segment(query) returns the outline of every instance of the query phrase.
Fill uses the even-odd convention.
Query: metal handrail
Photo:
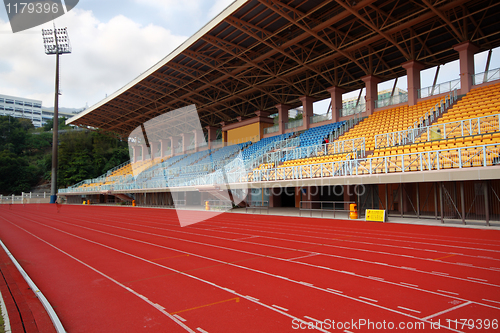
[[[345,108],[340,109],[339,112],[340,117],[344,117],[346,116],[353,115],[365,112],[366,110],[366,104],[364,103],[356,106],[355,107]]]
[[[375,101],[375,108],[379,108],[394,105],[403,103],[408,102],[408,95],[406,92],[405,94],[401,94],[389,97],[383,99],[379,99]]]
[[[286,129],[292,129],[297,128],[303,126],[303,119],[299,119],[297,120],[291,121],[286,123],[285,126]]]
[[[310,123],[313,124],[322,122],[330,120],[332,120],[332,113],[327,113],[329,114],[319,115],[314,115],[310,117]]]
[[[375,135],[375,148],[380,148],[413,143],[425,130],[432,122],[449,109],[458,98],[457,90],[454,90],[448,95],[442,98],[439,102],[421,117],[411,126],[405,130],[386,133]]]
[[[477,85],[493,81],[498,80],[500,79],[500,68],[496,68],[498,69],[494,69],[486,71],[482,73],[474,74],[472,76],[473,85]]]
[[[165,185],[165,181],[153,181],[138,183],[108,185],[90,189],[86,188],[60,190],[60,193],[72,193],[99,192],[103,190],[122,190],[151,189],[169,187],[223,184],[288,180],[299,180],[317,178],[324,178],[378,174],[386,174],[394,172],[402,172],[440,170],[451,168],[482,167],[494,165],[500,165],[500,144],[482,145],[429,151],[385,156],[346,160],[334,162],[274,168],[249,172],[241,170],[224,174],[221,170],[193,179],[189,178],[185,180],[172,179]]]
[[[356,203],[353,201],[300,201],[299,206],[299,216],[302,216],[302,211],[310,211],[310,215],[312,218],[312,211],[321,211],[321,217],[323,217],[323,213],[326,211],[334,213],[334,219],[335,217],[335,212],[346,212],[350,211],[349,205]],[[344,207],[343,209],[337,209],[336,206],[341,203]],[[328,208],[331,206],[331,209]]]
[[[424,98],[448,92],[455,90],[461,89],[461,80],[459,79],[444,82],[436,85],[423,88],[417,90],[417,97],[420,98]]]
[[[279,131],[279,125],[275,125],[273,126],[269,126],[271,127],[264,128],[264,134],[268,134],[275,133]]]

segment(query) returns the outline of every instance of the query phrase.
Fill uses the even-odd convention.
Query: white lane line
[[[376,262],[372,262],[372,263],[380,265],[389,266],[387,263]]]
[[[284,311],[290,311],[288,309],[274,304],[272,306]]]
[[[198,327],[197,330],[202,333],[209,333],[203,329]]]
[[[489,259],[495,259],[493,257],[483,256],[477,256],[478,258]]]
[[[455,295],[459,295],[459,293],[452,292],[443,290],[439,290],[437,291],[442,292]]]
[[[491,300],[487,299],[482,299],[483,301],[487,301],[500,304],[500,302],[498,301]]]
[[[378,300],[376,300],[369,298],[361,296],[359,296],[359,298],[373,302],[378,302]]]
[[[191,253],[177,249],[171,248],[157,244],[114,234],[91,228],[75,224],[59,221],[60,223],[98,232],[104,234],[137,242],[172,250],[177,252],[189,254],[202,258],[208,259],[212,261],[221,262],[227,264],[229,263],[197,254]],[[218,248],[265,257],[271,257],[250,252],[194,241],[168,236],[169,239],[175,239],[190,243],[201,244],[207,246]],[[96,222],[90,222],[98,225],[109,226],[118,229],[132,231],[154,236],[165,237],[162,235],[121,227],[114,226]],[[421,319],[402,312],[398,311],[371,303],[366,303],[386,310],[392,312],[411,317],[417,319]],[[31,220],[31,221],[73,236],[79,238],[92,242],[93,241],[77,236],[56,228]],[[262,273],[266,275],[273,275],[261,271],[233,264],[229,264],[233,266]],[[418,289],[421,291],[439,295],[439,293],[423,289]],[[356,298],[344,295],[340,295],[352,300],[356,300]],[[317,267],[306,263],[296,262],[297,263],[308,266]],[[281,258],[273,257],[271,258],[281,261],[285,260]],[[335,272],[341,272],[341,271],[330,268],[328,269]],[[483,305],[497,309],[500,309],[490,305],[484,304]],[[295,283],[299,282],[286,278],[285,279]],[[316,287],[311,287],[320,290],[329,291]],[[259,303],[263,306],[270,308],[268,305]],[[272,247],[287,249],[283,247],[273,246]],[[387,283],[396,285],[398,284],[385,281]],[[457,278],[455,279],[468,281],[465,279]],[[216,238],[228,240],[220,237],[213,237]],[[364,301],[358,299],[358,301],[365,303]],[[254,243],[258,246],[263,244]],[[141,259],[145,261],[151,262],[145,259]],[[460,299],[467,302],[469,300]],[[102,246],[107,247],[106,245],[100,244]],[[393,267],[398,268],[398,266],[390,266]],[[497,285],[489,284],[488,285],[496,286]],[[359,275],[359,277],[364,278],[363,276]],[[207,284],[212,282],[206,281]],[[292,318],[296,318],[292,316],[288,316]],[[421,271],[423,273],[430,273]],[[280,312],[285,315],[288,314]],[[94,243],[98,244],[100,243],[94,242]],[[302,322],[302,320],[297,318],[299,320]]]
[[[401,284],[412,287],[418,288],[419,287],[418,285],[402,282],[399,283]]]
[[[455,263],[459,265],[473,267],[473,265],[468,263],[463,263],[457,262]]]
[[[257,238],[261,236],[251,236],[249,237],[241,238],[237,239],[233,239],[238,241],[240,240],[243,240],[248,239]]]
[[[423,320],[427,320],[433,318],[442,314],[447,313],[449,312],[457,309],[468,305],[474,303],[470,301],[467,301],[467,302],[460,304],[456,306],[439,312],[428,316],[424,318],[421,319]]]
[[[398,306],[398,308],[409,311],[417,313],[421,313],[421,311],[416,310],[400,306]]]
[[[169,238],[202,245],[225,249],[242,253],[247,253],[255,255],[260,255],[255,253],[224,247],[218,246],[211,244],[198,242],[180,238],[169,236]],[[231,239],[209,235],[200,234],[162,228],[153,227],[151,228],[191,235],[202,235],[211,238],[226,240],[231,242]],[[137,230],[96,222],[89,222],[94,224],[108,226],[113,228],[137,232]],[[296,249],[266,244],[247,242],[246,243],[269,247],[290,250],[294,250]],[[356,258],[346,257],[335,255],[322,253],[322,255],[328,256],[330,257],[358,261]],[[358,249],[365,252],[381,254],[388,254],[393,255],[395,254],[378,251],[371,251],[360,249]],[[107,234],[102,231],[73,224],[69,224],[75,226]],[[163,235],[141,231],[138,232],[149,235],[153,235],[162,237]],[[466,279],[453,276],[447,276],[450,278],[465,281],[471,281]],[[319,267],[321,266],[312,265],[302,262],[296,262],[296,263],[309,266]],[[477,281],[479,283],[497,287],[499,287],[494,284]],[[300,243],[318,245],[315,243],[293,240]],[[395,268],[401,268],[398,266],[385,264],[383,265]],[[418,272],[426,274],[434,274],[421,270],[417,270]],[[275,240],[279,238],[267,236],[265,238]],[[352,248],[348,248],[336,246],[331,246],[334,247],[352,250]],[[273,257],[273,259],[285,261],[285,259]],[[138,225],[133,223],[125,223],[129,225]],[[67,224],[67,222],[58,221],[61,223]],[[329,268],[325,268],[334,271],[339,271]],[[230,233],[238,234],[239,233],[231,232]],[[374,264],[378,262],[370,262]],[[139,240],[133,240],[136,241],[142,242]],[[159,244],[153,244],[157,246]],[[445,263],[452,264],[447,262]],[[110,234],[115,236],[114,234]]]
[[[36,285],[31,278],[22,267],[14,256],[9,250],[4,243],[0,239],[0,245],[10,259],[30,288],[35,294],[38,299],[45,309],[57,333],[66,331],[55,311],[52,306],[43,293]],[[11,332],[11,328],[9,316],[6,306],[0,292],[1,314],[3,318],[3,331],[7,332]]]
[[[353,332],[346,330],[344,330],[344,333],[353,333]]]
[[[186,322],[187,320],[177,314],[172,315],[183,322]]]
[[[285,260],[289,261],[305,258],[315,256],[321,254],[319,253],[310,253],[312,254],[307,255],[294,258],[288,259]]]
[[[157,303],[156,303],[153,305],[159,309],[164,310],[165,310],[165,307],[164,307]]]
[[[466,277],[469,279],[481,281],[486,282],[489,280],[482,279],[471,277]]]
[[[352,275],[357,275],[355,273],[347,271],[342,270],[339,272]]]
[[[177,324],[187,331],[191,333],[197,333],[182,322],[166,311],[160,309],[155,306],[155,304],[146,297],[121,283],[90,265],[84,262],[52,244],[38,236],[23,228],[5,219],[7,221],[18,228],[29,234],[35,238],[46,244],[65,255],[81,264],[100,275],[117,285],[128,291],[138,297],[142,299],[150,305],[154,307]],[[49,228],[58,229],[49,226]],[[77,236],[73,237],[82,238]],[[60,231],[66,233],[66,232],[59,230]],[[40,223],[38,224],[45,225]],[[89,241],[93,243],[93,241]]]
[[[258,299],[253,297],[246,295],[248,296],[243,296],[246,298],[250,300],[252,300],[257,302],[260,300]]]
[[[337,293],[344,293],[341,291],[330,288],[328,288],[326,289]]]
[[[0,310],[1,308],[0,314],[3,318],[4,322],[4,332],[10,333],[11,331],[12,333],[11,329],[10,322],[8,314],[5,303],[2,296],[1,291],[0,293]],[[56,330],[56,332],[60,332],[58,331]]]
[[[299,228],[295,227],[294,231],[301,232],[301,234],[278,233],[272,230],[283,230],[282,225],[290,228],[290,224],[276,223],[276,227],[265,226],[269,230],[266,232],[296,236],[304,236],[303,232],[316,233],[324,234],[324,229],[321,229],[321,233],[317,228]],[[401,236],[392,233],[388,235],[376,233],[377,236],[392,237],[390,236],[401,237],[405,237],[404,240],[395,239],[398,241],[408,242],[408,239],[424,239],[427,241],[439,241],[462,242],[458,239],[465,239],[470,240],[470,238],[457,237],[453,237],[455,240],[438,238],[440,239],[433,239],[418,237],[411,237],[411,235],[404,233],[397,233]],[[245,225],[231,221],[231,223],[220,220],[217,225],[223,224],[224,225],[230,225],[230,229],[256,231],[252,229],[244,229],[243,227],[247,228],[256,226],[255,221],[250,221],[250,224],[246,223]],[[369,235],[362,237],[376,239],[387,240],[387,238],[375,237],[368,237],[373,235],[373,233],[359,232],[354,232],[353,230],[346,228],[330,228],[331,232],[340,231],[345,232],[346,229],[350,235],[353,234]],[[426,244],[442,246],[448,246],[476,250],[481,250],[493,252],[500,252],[495,250],[489,250],[482,248],[473,248],[460,246],[448,245],[440,243],[438,244],[434,243],[416,242],[419,244]],[[163,227],[169,227],[179,229],[178,225],[173,223],[165,225],[164,223],[152,223],[163,226],[160,228],[166,230]],[[433,252],[439,252],[431,249],[418,249],[422,251]],[[327,239],[329,238],[310,236],[312,237],[322,239]],[[470,243],[472,244],[485,245],[482,243]],[[390,247],[396,247],[400,248],[401,246],[393,245]],[[373,244],[378,244],[376,243],[360,242],[362,243]],[[122,222],[128,224],[133,224],[129,222]],[[263,224],[257,224],[260,228]],[[128,220],[124,216],[123,219]],[[481,239],[473,239],[477,241]],[[117,216],[113,216],[114,219]],[[388,246],[390,245],[382,244]]]
[[[307,286],[314,286],[314,284],[305,282],[303,281],[299,281],[299,283]]]
[[[450,275],[447,273],[440,272],[434,271],[432,271],[432,273],[436,274],[445,275]]]
[[[226,291],[232,289],[225,288],[215,283],[201,278],[157,263],[130,253],[117,249],[105,244],[97,242],[45,224],[30,219],[26,219],[38,224],[42,225],[60,232],[102,247],[128,256],[145,262],[177,273],[195,280]],[[127,287],[116,280],[98,270],[61,249],[21,227],[2,217],[0,217],[13,225],[52,247],[92,270],[134,294],[147,302],[154,307],[154,303],[149,300],[144,296]],[[303,320],[264,303],[257,301],[252,301],[261,306],[281,314],[285,316],[299,321],[303,323],[308,324]],[[168,312],[156,308],[161,312],[167,316],[190,333],[197,333]],[[244,297],[243,295],[233,291],[232,294],[240,297]],[[329,332],[321,328],[317,328],[319,331],[327,333]],[[243,268],[245,267],[232,264],[235,267]],[[260,272],[249,268],[244,268],[251,271]],[[214,261],[223,262],[215,259],[209,259]],[[175,250],[183,253],[186,251]],[[122,237],[126,239],[134,240],[130,238]],[[195,255],[199,257],[204,257],[199,255]],[[144,244],[148,242],[141,242]],[[261,272],[265,275],[265,272]]]
[[[321,321],[316,319],[308,316],[305,316],[303,317],[317,322],[323,322]]]
[[[367,277],[372,279],[384,281],[386,279],[379,277],[369,276]]]
[[[401,266],[401,268],[409,270],[418,270],[416,268],[410,267]]]

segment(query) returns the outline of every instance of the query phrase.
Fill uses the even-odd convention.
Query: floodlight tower
[[[57,199],[57,181],[58,159],[58,113],[59,91],[59,54],[67,54],[71,53],[71,46],[67,32],[67,28],[63,28],[57,29],[54,24],[54,29],[42,29],[42,34],[44,42],[45,52],[48,55],[56,55],[55,93],[53,121],[53,133],[52,156],[51,191],[50,203],[55,203]]]

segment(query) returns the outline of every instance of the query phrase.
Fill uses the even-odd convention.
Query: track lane
[[[392,292],[394,293],[388,293],[393,295],[399,293],[396,291]],[[411,297],[403,297],[405,298],[410,299],[414,298],[410,296]],[[359,283],[354,283],[354,285],[359,285]],[[366,296],[362,296],[360,297],[365,297],[366,299]],[[330,280],[330,278],[327,279]],[[428,305],[427,308],[429,308]],[[448,307],[447,305],[446,308]],[[376,282],[378,282],[377,280]],[[369,287],[368,289],[370,289]],[[399,294],[401,294],[400,292]]]
[[[171,221],[166,221],[166,223],[169,227],[173,227],[175,225],[175,221]],[[315,258],[317,256],[309,256],[311,257],[304,258],[298,259],[302,261],[304,260],[307,260]],[[250,237],[254,237],[249,240],[252,240],[259,239],[258,237],[248,236]],[[231,240],[226,239],[222,239],[222,241],[226,242]],[[157,222],[154,222],[150,225],[157,225]],[[252,244],[254,245],[265,246],[262,244]],[[357,297],[362,297],[369,298],[361,295]],[[196,229],[198,228],[191,228],[191,230]],[[366,302],[371,302],[368,300],[366,300]],[[114,227],[109,227],[112,228]],[[184,229],[186,229],[185,227]],[[163,237],[165,237],[164,235]],[[190,235],[189,237],[191,237]],[[234,242],[233,240],[232,242]]]

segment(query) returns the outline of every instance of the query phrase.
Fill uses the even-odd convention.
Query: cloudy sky
[[[73,53],[61,56],[61,88],[60,107],[79,108],[93,105],[122,87],[163,58],[212,19],[234,0],[81,0],[76,8],[56,20],[57,27],[68,27]],[[52,28],[52,22],[13,35],[8,19],[6,9],[2,6],[0,10],[0,94],[16,96],[41,100],[46,108],[53,106],[55,56],[45,56],[41,34],[41,28]],[[458,78],[458,62],[443,66],[440,71],[439,82],[443,82]],[[422,87],[432,85],[435,68],[424,72],[422,76]],[[476,55],[476,72],[483,72],[485,67],[486,53]],[[490,68],[500,68],[500,51],[495,49]],[[393,82],[389,82],[380,85],[378,89],[391,89]],[[398,87],[406,89],[406,78],[401,78],[398,82]],[[322,106],[317,113],[325,113],[329,102]]]

